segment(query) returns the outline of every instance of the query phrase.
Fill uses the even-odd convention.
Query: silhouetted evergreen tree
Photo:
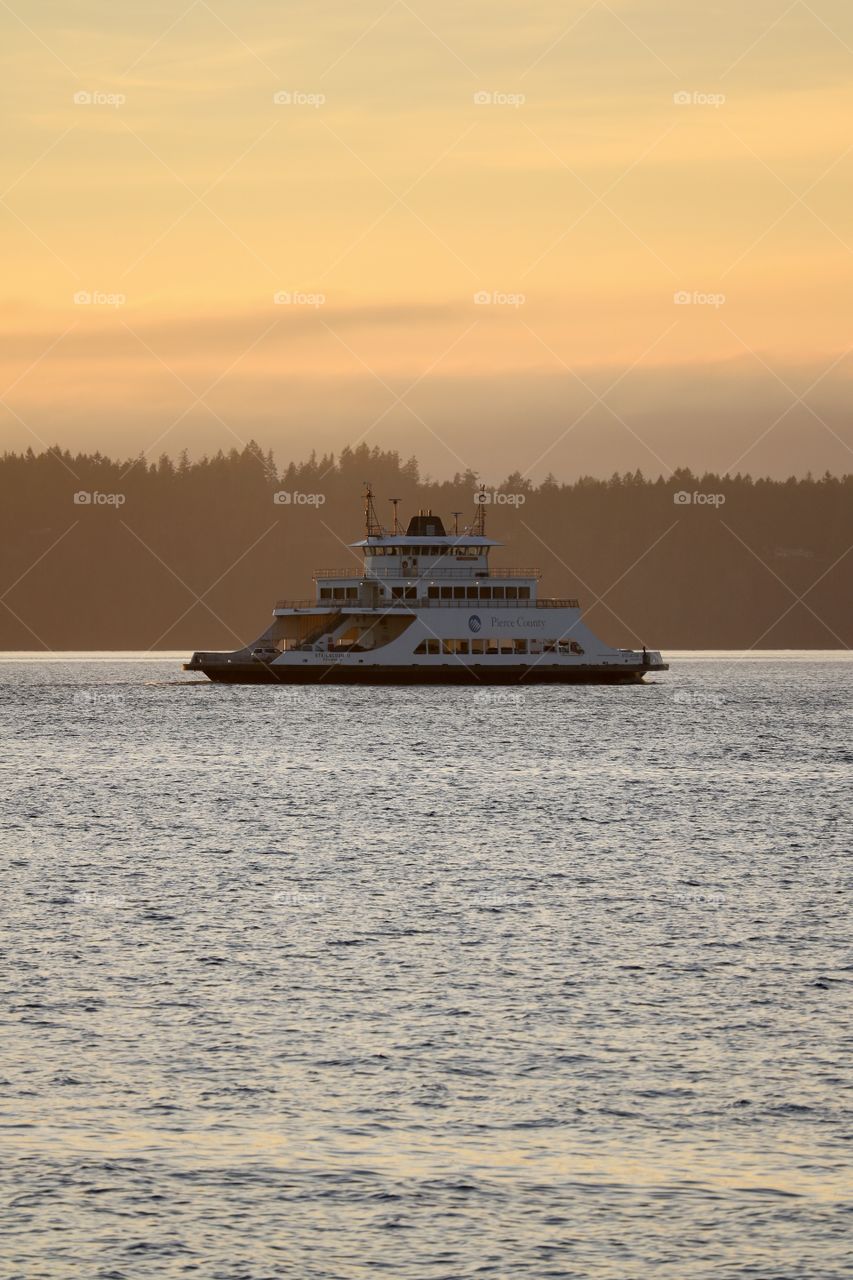
[[[74,455],[59,446],[0,457],[0,648],[227,648],[260,632],[275,597],[311,598],[311,569],[359,563],[347,544],[362,536],[362,484],[371,482],[380,518],[391,524],[390,497],[401,498],[401,518],[421,507],[433,508],[452,529],[452,511],[463,511],[460,526],[472,520],[478,477],[466,470],[443,482],[421,476],[417,461],[362,441],[339,452],[279,466],[254,440],[207,457],[109,459],[100,453]],[[837,648],[853,641],[851,573],[853,535],[853,475],[774,479],[745,476],[696,475],[681,468],[668,478],[645,479],[640,471],[561,484],[550,473],[539,486],[517,471],[496,487],[496,493],[524,499],[517,505],[497,501],[487,506],[487,529],[509,547],[495,553],[495,562],[542,566],[544,594],[581,597],[593,626],[609,641],[675,648]],[[121,496],[123,502],[74,502],[77,493]],[[724,495],[720,506],[692,502],[693,493]],[[680,490],[692,497],[685,505],[673,501]]]

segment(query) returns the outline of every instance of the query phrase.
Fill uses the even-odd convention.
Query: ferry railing
[[[358,601],[319,601],[315,600],[279,600],[275,602],[274,609],[286,609],[309,610],[315,611],[320,610],[330,613],[337,612],[342,608],[356,605]]]
[[[485,577],[498,579],[513,578],[540,579],[541,573],[540,568],[504,568],[491,566],[487,569],[448,567],[438,567],[432,568],[419,568],[417,572],[403,574],[397,569],[370,569],[358,568],[320,569],[314,570],[312,576],[316,580],[333,578],[338,579],[367,579],[410,578],[414,580],[451,579],[478,577]]]
[[[320,610],[331,613],[343,610],[370,611],[394,609],[452,608],[456,607],[470,610],[507,608],[514,609],[537,608],[580,608],[579,601],[575,599],[504,600],[496,599],[460,599],[448,600],[420,598],[416,599],[395,599],[381,599],[375,603],[356,599],[346,600],[302,600],[296,601],[280,600],[275,603],[274,609]]]

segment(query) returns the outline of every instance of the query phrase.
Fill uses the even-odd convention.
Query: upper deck
[[[398,525],[395,500],[394,528],[389,532],[380,526],[368,491],[365,512],[365,537],[349,545],[364,560],[361,567],[314,570],[317,604],[358,602],[372,608],[384,608],[404,602],[411,606],[487,601],[535,605],[540,572],[537,568],[490,567],[489,557],[491,550],[504,544],[485,535],[484,513],[478,510],[473,527],[446,533],[441,518],[426,510],[411,518],[405,531]]]
[[[371,577],[382,579],[401,576],[398,568],[370,565],[363,568],[356,567],[314,570],[312,575],[315,580],[324,579],[347,579]],[[538,580],[541,576],[541,569],[532,567],[516,568],[486,566],[484,570],[473,570],[473,576],[495,578],[499,580],[520,578]],[[415,574],[409,576],[426,576],[437,579],[470,579],[472,575],[472,568],[452,564],[446,566],[436,562],[425,565]]]
[[[382,554],[384,548],[392,548],[387,554],[397,554],[411,549],[410,544],[414,544],[426,554],[432,551],[449,550],[455,548],[469,548],[471,554],[478,554],[490,548],[503,545],[500,541],[484,538],[465,535],[417,536],[410,534],[398,534],[367,538],[348,544],[354,548],[360,548],[375,553]]]

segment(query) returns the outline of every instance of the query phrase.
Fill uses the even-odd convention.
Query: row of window
[[[427,591],[427,598],[431,600],[452,600],[473,602],[496,600],[529,600],[531,596],[530,587],[499,586],[489,587],[488,586],[430,586]],[[359,587],[320,587],[320,600],[347,601],[358,600]],[[389,588],[392,599],[415,600],[419,597],[416,586]]]
[[[428,587],[427,595],[429,599],[458,600],[524,600],[530,599],[531,592],[529,587],[519,586],[475,586],[444,586],[440,587],[432,586]]]
[[[447,547],[437,546],[433,547],[414,545],[410,546],[370,546],[364,549],[367,556],[379,556],[384,555],[397,557],[401,556],[406,557],[423,556],[432,558],[441,557],[452,557],[465,560],[477,559],[486,551],[477,547]]]
[[[357,601],[359,594],[359,588],[355,587],[320,587],[320,601]],[[390,594],[392,599],[418,600],[417,587],[390,588]]]
[[[550,653],[582,655],[585,650],[575,641],[552,639],[538,640],[498,638],[492,637],[472,639],[441,639],[434,638],[423,640],[414,650],[414,654],[449,655],[487,655],[510,654],[520,655]]]

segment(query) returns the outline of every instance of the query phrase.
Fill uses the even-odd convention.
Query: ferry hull
[[[243,684],[354,685],[440,685],[491,686],[555,684],[639,684],[645,675],[668,669],[668,664],[629,665],[625,664],[547,666],[543,664],[495,667],[480,665],[447,664],[428,667],[379,666],[373,665],[360,667],[341,663],[325,665],[269,665],[257,662],[219,664],[185,664],[185,670],[198,671],[217,683]]]

